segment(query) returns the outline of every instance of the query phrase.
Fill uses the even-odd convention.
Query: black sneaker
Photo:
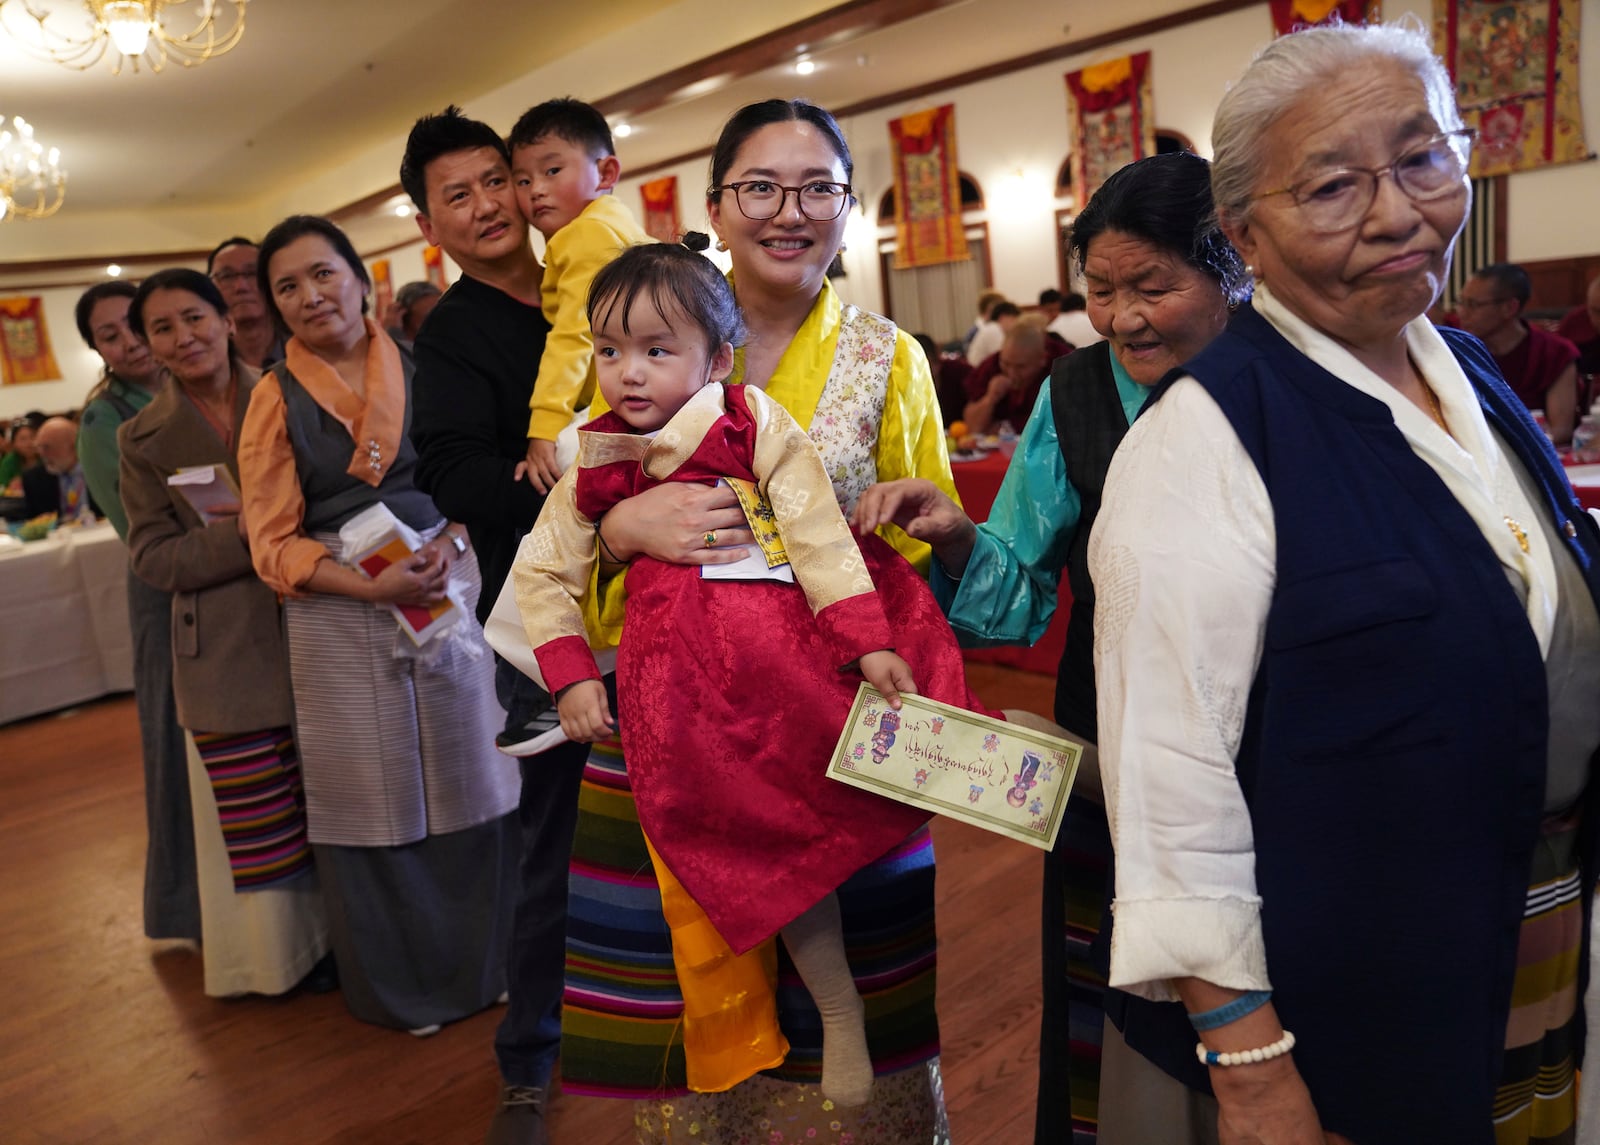
[[[555,706],[551,705],[538,712],[533,718],[520,727],[507,729],[496,736],[495,745],[501,753],[514,757],[526,757],[540,754],[569,740],[560,727],[559,717]]]

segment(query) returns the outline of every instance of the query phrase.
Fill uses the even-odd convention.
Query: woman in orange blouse
[[[345,999],[358,1018],[424,1035],[493,1003],[505,989],[503,960],[517,883],[519,773],[492,745],[504,718],[493,696],[493,666],[473,612],[480,587],[479,568],[461,530],[448,524],[413,482],[416,457],[409,440],[411,364],[396,345],[367,315],[369,275],[344,234],[326,219],[296,215],[275,226],[260,246],[261,293],[290,336],[285,361],[263,376],[251,398],[239,456],[245,516],[255,569],[284,598],[311,841],[323,879]],[[379,502],[425,540],[412,558],[392,563],[373,579],[340,562],[340,526]],[[437,605],[453,583],[466,603],[453,634],[417,651],[384,604]]]

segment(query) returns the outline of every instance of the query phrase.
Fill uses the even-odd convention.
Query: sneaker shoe
[[[545,1092],[544,1088],[508,1085],[503,1088],[500,1102],[490,1126],[484,1145],[549,1145],[550,1140],[545,1122]]]
[[[561,728],[557,709],[553,705],[540,711],[530,721],[518,728],[509,728],[497,735],[495,741],[496,749],[506,755],[516,757],[526,757],[540,754],[569,740]]]

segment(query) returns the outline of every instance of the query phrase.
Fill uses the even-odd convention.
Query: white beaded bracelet
[[[1221,1052],[1209,1050],[1203,1043],[1197,1044],[1196,1055],[1201,1065],[1227,1067],[1264,1062],[1288,1054],[1295,1046],[1295,1036],[1286,1030],[1279,1040],[1265,1047],[1233,1052]]]

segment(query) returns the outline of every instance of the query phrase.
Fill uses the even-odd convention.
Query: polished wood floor
[[[491,1043],[498,1012],[485,1013],[424,1040],[358,1023],[347,1015],[338,995],[220,1001],[204,996],[199,954],[142,938],[140,898],[144,835],[137,730],[132,698],[119,698],[0,729],[0,1142],[19,1145],[478,1145],[498,1088]],[[935,827],[939,852],[940,1004],[948,1101],[956,1145],[1022,1145],[1031,1140],[1038,1018],[1038,852],[943,820]],[[555,1145],[625,1145],[632,1137],[627,1103],[558,1097],[551,1113]],[[1051,680],[977,665],[972,682],[990,704],[1049,712]]]

